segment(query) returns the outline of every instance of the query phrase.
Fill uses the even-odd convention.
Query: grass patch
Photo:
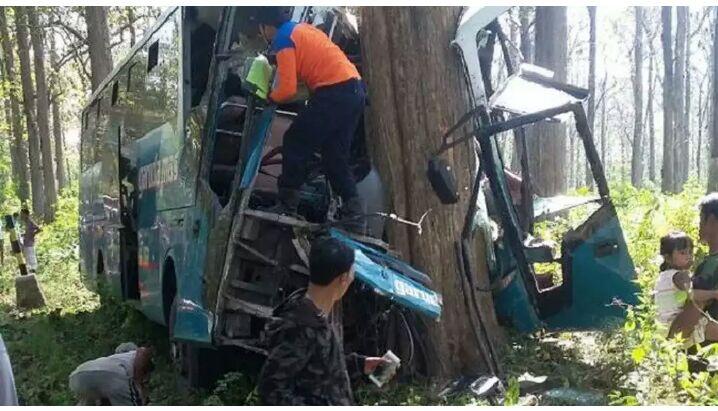
[[[158,405],[257,405],[253,379],[240,373],[228,373],[212,391],[196,391],[187,389],[170,362],[166,329],[151,322],[129,306],[117,302],[101,305],[98,296],[83,286],[78,272],[77,188],[66,191],[58,206],[57,219],[38,236],[39,278],[48,303],[46,308],[29,312],[19,312],[14,309],[14,278],[18,271],[9,257],[0,271],[0,329],[11,356],[21,402],[30,405],[71,405],[75,402],[67,385],[68,374],[81,362],[111,353],[119,343],[127,341],[153,345],[158,348],[157,369],[151,379],[151,402]],[[654,335],[654,310],[650,296],[658,265],[658,238],[671,229],[682,229],[696,239],[698,222],[696,203],[702,194],[702,188],[690,183],[682,194],[666,197],[650,189],[637,190],[627,185],[612,185],[612,193],[643,290],[642,303],[632,309],[624,327],[607,333],[592,332],[521,335],[509,333],[509,344],[504,350],[502,361],[505,371],[512,381],[525,372],[551,377],[557,386],[602,391],[615,404],[692,404],[715,405],[718,401],[718,378],[706,373],[689,373],[687,365],[688,357],[671,342]],[[485,404],[467,395],[446,400],[437,397],[440,387],[428,381],[404,381],[392,383],[380,390],[369,384],[358,387],[355,394],[358,403],[370,405],[444,405]],[[537,227],[543,237],[559,241],[555,234],[587,216],[577,209],[563,219],[551,224],[543,223]],[[707,349],[703,356],[717,355],[718,351]],[[699,248],[697,261],[706,250]],[[513,394],[510,403],[517,403]]]

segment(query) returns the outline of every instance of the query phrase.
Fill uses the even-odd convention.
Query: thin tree
[[[643,108],[643,7],[635,7],[635,17],[634,56],[633,90],[634,102],[634,121],[631,164],[631,184],[636,187],[641,187],[642,185],[644,163],[643,156]]]
[[[26,7],[13,7],[15,14],[15,21],[18,52],[23,93],[23,110],[25,115],[28,134],[28,141],[32,195],[32,204],[33,212],[38,215],[43,215],[45,210],[45,202],[40,144],[36,118],[35,90],[31,76],[32,71],[29,51],[30,47],[28,37],[27,26]]]
[[[531,27],[534,22],[531,18],[531,11],[532,7],[523,7],[519,7],[519,17],[520,51],[523,57],[523,61],[527,63],[533,63],[533,38],[531,35]],[[512,170],[521,170],[520,161],[523,155],[523,145],[520,140],[518,134],[514,134],[514,150],[512,158]],[[533,129],[529,127],[524,129],[524,138],[530,141]]]
[[[691,63],[691,42],[693,36],[691,33],[691,17],[690,10],[686,7],[687,11],[686,24],[686,31],[687,35],[685,45],[685,61],[684,65],[685,69],[685,88],[683,120],[686,142],[685,150],[682,153],[682,160],[685,164],[684,169],[684,176],[687,181],[690,174],[691,164],[690,158],[691,156],[691,152],[690,147],[692,138],[691,137],[691,74],[692,70]]]
[[[12,144],[12,167],[18,192],[17,193],[20,200],[23,204],[27,203],[30,198],[28,175],[28,155],[23,136],[22,116],[20,108],[19,96],[21,92],[18,88],[15,72],[15,53],[13,45],[10,38],[8,27],[5,7],[0,7],[0,36],[2,39],[2,43],[5,83],[8,86],[7,91],[10,104],[10,108],[11,128],[13,137]]]
[[[531,11],[532,7],[524,6],[519,7],[520,33],[520,49],[525,62],[529,63],[533,63],[533,39],[531,35],[531,27],[534,23],[531,18]]]
[[[128,22],[128,27],[130,34],[130,46],[134,46],[136,42],[136,34],[135,23],[134,6],[126,6],[126,10]]]
[[[536,170],[535,177],[535,185],[538,195],[549,196],[564,192],[566,188],[566,126],[562,124],[553,124],[543,123],[535,127],[535,133],[530,140],[529,151],[532,165],[531,169]],[[567,78],[567,59],[568,43],[566,7],[536,7],[535,18],[535,64],[553,70],[555,80],[566,82]]]
[[[94,91],[111,71],[113,65],[110,44],[110,39],[107,21],[107,8],[100,6],[92,6],[84,8],[86,24],[87,24],[87,39],[89,50],[92,90]]]
[[[663,192],[670,193],[675,192],[674,147],[674,123],[673,116],[674,112],[673,87],[673,55],[671,42],[672,38],[672,8],[669,6],[663,6],[661,10],[662,31],[661,38],[663,53],[664,70],[663,83],[663,158],[661,172],[661,187]]]
[[[606,161],[606,112],[607,90],[607,73],[608,72],[604,73],[604,78],[601,85],[602,95],[600,103],[601,109],[601,126],[600,130],[601,140],[600,144],[601,156],[601,162],[606,170],[608,167]]]
[[[674,180],[673,191],[677,192],[681,191],[687,179],[687,174],[688,164],[685,158],[688,153],[688,147],[689,141],[686,128],[685,117],[685,104],[686,70],[685,63],[687,32],[687,6],[678,6],[677,9],[675,45],[673,90],[674,106],[673,118],[674,124],[674,144],[673,146],[674,154],[673,158],[675,179]]]
[[[58,187],[59,192],[68,184],[65,168],[64,146],[60,105],[60,96],[61,92],[59,84],[60,68],[58,58],[54,33],[49,36],[50,40],[50,51],[51,63],[53,71],[53,80],[51,90],[52,122],[55,152],[55,158]]]
[[[428,366],[430,375],[454,376],[464,372],[479,372],[486,367],[474,332],[480,332],[470,324],[477,315],[484,317],[489,339],[498,338],[499,334],[490,293],[475,293],[481,313],[464,303],[464,277],[458,275],[454,241],[460,238],[468,196],[459,204],[449,207],[440,204],[425,177],[426,157],[439,146],[438,136],[470,109],[462,74],[455,52],[447,46],[454,37],[461,7],[364,7],[359,10],[362,27],[371,29],[360,29],[364,74],[373,103],[367,109],[367,143],[378,168],[385,181],[392,209],[398,214],[416,220],[431,208],[424,234],[420,235],[404,226],[391,226],[390,242],[410,261],[431,275],[435,288],[442,292],[444,304],[441,322],[429,324],[427,332],[431,356]],[[467,144],[456,148],[445,156],[452,164],[461,186],[473,184],[471,170],[474,165],[471,147]],[[483,253],[476,258],[476,285],[483,288],[489,282]],[[447,99],[441,97],[447,90],[457,98]]]
[[[718,132],[715,131],[718,130],[718,7],[714,7],[715,14],[713,32],[713,42],[712,65],[711,69],[712,73],[711,102],[712,113],[711,118],[712,124],[710,136],[711,142],[711,157],[709,165],[709,170],[707,188],[707,192],[714,192],[718,191]]]
[[[655,75],[655,57],[656,51],[654,45],[654,40],[657,30],[649,30],[644,18],[644,28],[648,40],[649,50],[648,88],[646,110],[648,128],[649,152],[648,171],[649,180],[654,183],[656,182],[656,152],[655,129],[654,100],[655,86],[656,82]]]
[[[596,106],[595,101],[595,95],[596,91],[595,87],[596,75],[595,71],[596,63],[596,45],[597,41],[596,34],[596,6],[588,6],[589,24],[589,67],[588,84],[589,96],[587,112],[587,117],[591,130],[594,130],[595,122],[595,110]],[[589,188],[593,186],[593,178],[588,161],[586,161],[585,185]]]
[[[708,105],[704,103],[703,91],[705,86],[707,76],[704,76],[701,81],[700,86],[698,89],[698,95],[697,132],[696,157],[696,169],[698,180],[701,180],[702,166],[701,157],[703,141],[702,140],[706,109]]]
[[[35,77],[37,97],[36,101],[38,129],[42,158],[42,164],[45,201],[44,220],[48,222],[54,220],[54,211],[57,201],[57,195],[52,153],[52,143],[49,124],[49,97],[45,67],[45,57],[43,29],[40,25],[36,7],[27,7],[26,11],[29,25],[34,58]]]

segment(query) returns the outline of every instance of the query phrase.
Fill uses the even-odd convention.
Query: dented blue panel
[[[335,230],[331,230],[331,235],[345,243],[355,250],[355,273],[356,279],[371,287],[377,293],[386,297],[400,305],[422,313],[434,319],[440,318],[441,313],[442,299],[441,295],[411,279],[395,270],[374,261],[368,257],[366,253],[380,253],[352,240]],[[385,258],[393,258],[385,254]]]
[[[240,184],[240,189],[245,189],[250,186],[259,169],[263,150],[266,141],[269,135],[269,129],[273,120],[276,106],[272,105],[264,109],[256,125],[256,131],[252,133],[252,140],[248,154],[244,162],[245,166]]]

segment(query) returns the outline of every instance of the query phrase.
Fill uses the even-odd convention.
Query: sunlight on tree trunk
[[[49,121],[49,97],[46,78],[43,30],[40,26],[37,10],[33,7],[26,8],[34,57],[34,62],[36,90],[36,101],[38,129],[42,158],[43,183],[45,198],[44,219],[46,223],[54,220],[54,211],[57,200],[57,195],[53,161]]]
[[[426,179],[426,157],[438,147],[441,134],[458,120],[469,108],[468,98],[455,51],[447,46],[454,37],[460,7],[366,7],[361,9],[361,33],[364,74],[372,101],[367,112],[367,142],[387,188],[393,212],[416,221],[426,211],[431,209],[424,233],[420,235],[405,226],[391,225],[390,241],[405,258],[431,275],[435,287],[443,296],[444,307],[441,322],[427,324],[431,351],[428,371],[434,376],[449,377],[464,373],[475,373],[486,369],[468,317],[478,315],[464,303],[454,245],[460,237],[469,194],[463,191],[461,204],[450,206],[441,205]],[[445,155],[452,163],[461,187],[470,186],[474,160],[468,143],[457,147]],[[487,323],[489,338],[496,342],[500,336],[490,293],[477,293],[482,317]],[[477,255],[476,283],[483,288],[489,284],[485,255]],[[444,98],[449,92],[451,99]]]

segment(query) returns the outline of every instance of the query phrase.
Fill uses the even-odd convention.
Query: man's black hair
[[[29,209],[27,208],[22,208],[21,210],[21,214],[28,215],[30,214]]]
[[[310,282],[314,284],[324,286],[329,284],[336,278],[343,274],[348,272],[354,263],[354,251],[348,246],[336,239],[329,237],[323,237],[316,240],[312,243],[309,259],[310,269]]]
[[[289,20],[289,18],[286,7],[274,6],[270,6],[266,7],[260,7],[256,15],[256,20],[258,24],[273,26],[278,28],[285,22]]]
[[[703,197],[700,202],[700,210],[701,218],[706,218],[710,215],[713,215],[718,220],[718,192],[712,192]]]

